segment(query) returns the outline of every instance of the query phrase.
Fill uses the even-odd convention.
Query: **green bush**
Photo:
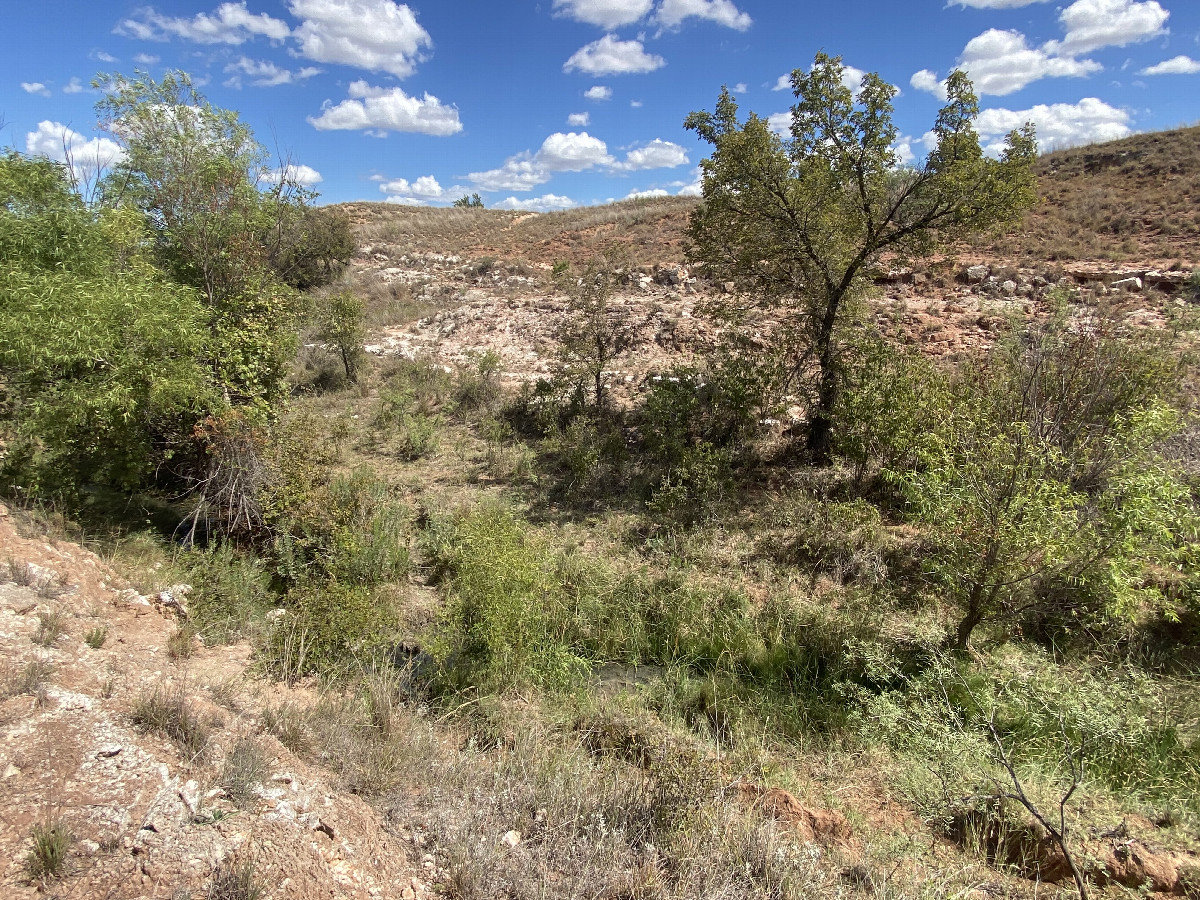
[[[452,395],[452,404],[455,415],[461,418],[476,412],[491,413],[495,412],[503,396],[503,391],[499,378],[501,360],[498,354],[489,350],[479,356],[473,367],[460,369],[456,375]]]
[[[443,409],[449,400],[453,384],[450,375],[434,363],[403,360],[394,365],[399,369],[387,382],[381,391],[373,419],[377,439],[402,459],[415,460],[433,453],[437,447],[442,418],[437,411]]]
[[[307,584],[289,592],[287,612],[276,618],[260,653],[260,662],[270,675],[292,682],[308,675],[343,677],[378,657],[389,653],[397,639],[398,617],[393,604],[385,591],[327,581]]]
[[[397,498],[394,491],[367,469],[357,469],[348,475],[336,475],[326,482],[317,484],[282,510],[276,526],[275,553],[279,573],[289,585],[331,578],[345,585],[372,586],[399,579],[407,574],[410,564],[408,544],[411,518],[408,507]]]
[[[224,644],[252,636],[268,610],[274,606],[277,598],[271,589],[271,577],[266,563],[252,552],[236,550],[229,542],[222,542],[209,548],[186,551],[180,558],[186,578],[193,587],[186,600],[192,622],[207,645]]]
[[[1075,330],[1062,314],[1051,321],[1021,330],[983,359],[960,370],[950,388],[951,399],[929,422],[917,446],[917,467],[890,475],[902,489],[911,519],[930,528],[928,572],[961,612],[951,643],[964,649],[977,627],[990,621],[1016,625],[1018,613],[1038,612],[1086,622],[1109,616],[1132,619],[1148,608],[1170,609],[1179,602],[1194,602],[1198,528],[1193,498],[1158,446],[1180,428],[1180,416],[1170,404],[1178,390],[1178,362],[1158,334],[1124,334],[1110,321]]]
[[[563,617],[564,597],[553,576],[553,553],[544,540],[517,520],[512,513],[498,507],[483,507],[439,527],[433,537],[433,553],[447,575],[447,608],[437,629],[435,654],[449,683],[459,686],[505,687],[524,683],[563,686],[585,670],[583,661],[569,650],[555,626]]]
[[[130,210],[89,210],[71,190],[63,167],[11,153],[0,157],[0,403],[0,486],[26,497],[73,493],[86,485],[100,483],[126,489],[144,484],[163,463],[188,442],[195,420],[222,404],[199,360],[211,352],[203,307],[196,291],[170,282],[147,256],[148,233]]]

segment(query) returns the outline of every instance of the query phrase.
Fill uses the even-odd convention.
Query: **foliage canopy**
[[[691,255],[717,280],[735,282],[757,307],[784,312],[787,340],[793,344],[792,374],[814,373],[815,399],[809,423],[808,448],[819,462],[828,459],[842,378],[842,327],[855,316],[856,305],[884,254],[924,254],[936,244],[1012,220],[1035,200],[1032,164],[1037,153],[1032,125],[1010,133],[1000,159],[986,157],[972,123],[979,109],[969,78],[959,70],[947,78],[947,99],[934,124],[936,146],[920,167],[904,167],[893,147],[898,136],[892,117],[895,88],[875,74],[865,74],[857,93],[846,84],[842,61],[821,53],[810,70],[796,69],[790,77],[795,98],[788,138],[778,136],[767,120],[753,114],[741,123],[733,95],[723,89],[714,112],[693,112],[684,124],[714,148],[703,163],[703,201],[690,225]]]

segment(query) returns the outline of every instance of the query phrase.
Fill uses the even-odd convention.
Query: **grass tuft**
[[[169,738],[186,754],[193,759],[202,755],[208,747],[211,729],[207,721],[194,711],[181,692],[168,693],[160,688],[155,688],[151,693],[143,695],[136,700],[130,718],[132,724],[143,731],[160,734]]]
[[[31,882],[45,882],[63,875],[67,863],[72,837],[63,822],[35,825],[32,831],[32,846],[26,859],[25,866],[27,876]]]

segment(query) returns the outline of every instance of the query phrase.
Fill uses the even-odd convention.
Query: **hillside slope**
[[[968,250],[1005,263],[1029,265],[1039,262],[1106,261],[1165,268],[1175,265],[1186,269],[1200,262],[1200,125],[1043,154],[1037,164],[1040,202],[1010,234],[974,241]],[[530,263],[579,262],[604,242],[614,241],[629,248],[635,263],[676,263],[683,260],[688,215],[697,200],[673,197],[634,201],[543,214],[471,209],[436,209],[372,203],[346,204],[361,242],[400,244],[416,252],[434,252]]]

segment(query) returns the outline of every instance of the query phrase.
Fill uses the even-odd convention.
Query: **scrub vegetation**
[[[1171,854],[1175,893],[1200,890],[1200,871],[1180,862],[1200,846],[1200,513],[1190,405],[1195,333],[1185,292],[1169,324],[1139,325],[1060,286],[1034,315],[1005,319],[986,350],[935,361],[902,344],[868,310],[877,271],[975,242],[1008,242],[1049,178],[1029,127],[1013,133],[999,160],[981,153],[970,81],[952,74],[929,160],[902,168],[892,152],[891,87],[874,75],[851,95],[836,57],[794,72],[792,132],[782,139],[753,114],[743,121],[730,94],[686,122],[710,146],[700,201],[648,201],[523,219],[465,199],[450,209],[396,212],[319,207],[297,186],[263,180],[267,157],[237,114],[209,106],[185,77],[102,79],[101,121],[128,154],[85,203],[62,166],[12,151],[0,158],[0,488],[11,503],[59,511],[99,535],[137,578],[191,583],[190,620],[171,653],[249,641],[262,680],[309,686],[311,702],[267,705],[261,727],[383,809],[398,829],[416,827],[454,897],[870,897],[1031,896],[1047,881],[1081,894],[1167,888],[1110,850],[1117,834],[1128,852]],[[347,265],[359,246],[382,240],[450,254],[524,226],[530,259],[488,257],[478,276],[503,266],[568,299],[550,370],[516,389],[488,353],[459,366],[363,353],[373,334],[435,313],[436,301],[397,282],[368,289]],[[683,246],[711,301],[697,308],[722,329],[711,351],[618,394],[610,376],[640,324],[620,296],[647,260],[676,259]],[[184,695],[153,691],[139,699],[132,723],[200,757],[210,732]],[[224,790],[242,804],[263,772],[263,749],[248,735],[224,765]],[[28,878],[48,882],[65,863],[70,842],[52,826],[35,833]],[[252,863],[234,860],[214,871],[210,896],[258,896]],[[799,427],[774,427],[787,396],[802,407]],[[62,630],[45,620],[34,640],[50,648]],[[40,680],[11,672],[13,697]],[[1056,157],[1071,169],[1096,148]],[[772,322],[743,341],[754,315]]]

